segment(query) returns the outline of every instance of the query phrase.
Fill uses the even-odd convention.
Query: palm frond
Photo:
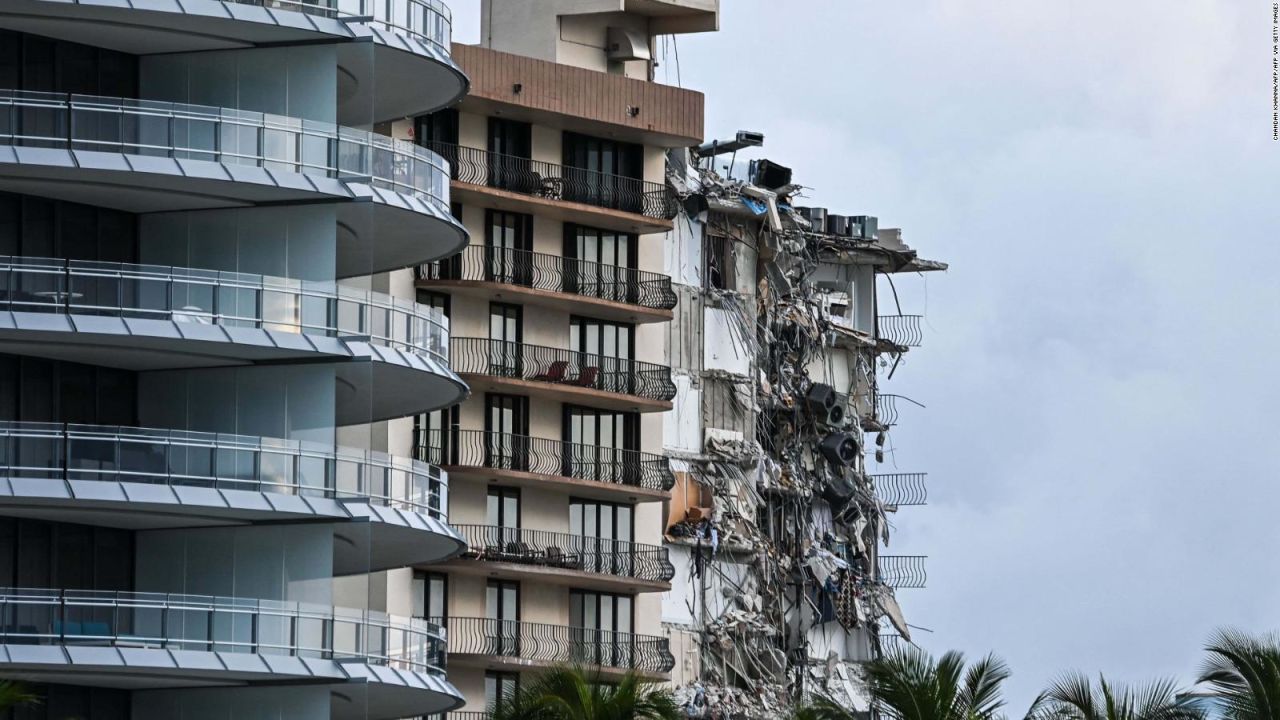
[[[1280,716],[1280,638],[1274,635],[1255,637],[1231,628],[1224,628],[1214,633],[1206,647],[1208,655],[1197,682],[1208,684],[1213,690],[1227,720],[1268,720]]]

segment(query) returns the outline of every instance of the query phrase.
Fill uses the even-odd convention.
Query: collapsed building
[[[665,538],[677,574],[664,600],[663,622],[677,661],[671,679],[688,716],[703,718],[767,718],[796,701],[820,694],[863,713],[871,710],[856,668],[911,635],[896,597],[898,589],[924,587],[924,557],[882,554],[889,541],[889,513],[926,501],[924,474],[877,473],[901,403],[915,402],[880,390],[896,372],[905,352],[921,343],[920,316],[878,308],[877,278],[892,289],[892,274],[946,270],[944,263],[921,259],[903,242],[901,230],[879,228],[876,217],[837,215],[823,208],[796,206],[801,188],[788,168],[765,160],[752,162],[747,181],[725,177],[712,170],[715,156],[761,143],[764,138],[741,132],[735,140],[669,154],[668,178],[683,206],[666,247],[665,264],[680,300],[667,337],[668,359],[678,391],[664,426],[664,447],[677,478],[669,508]]]

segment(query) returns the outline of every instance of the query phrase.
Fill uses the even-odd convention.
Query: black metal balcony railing
[[[295,602],[161,593],[11,588],[0,588],[0,641],[7,644],[78,645],[274,655],[354,661],[443,675],[445,652],[444,637],[439,626],[420,619],[399,618],[376,611],[324,607]]]
[[[925,407],[924,405],[904,396],[891,394],[884,394],[876,393],[875,398],[875,413],[871,420],[881,428],[887,429],[897,424],[899,417],[898,404],[900,400],[921,408]]]
[[[448,160],[455,180],[553,200],[581,203],[608,209],[620,210],[658,219],[673,219],[679,210],[678,198],[668,186],[635,178],[571,167],[442,142],[428,142],[424,145]]]
[[[521,343],[479,338],[456,338],[452,340],[451,367],[457,373],[477,374],[524,380],[573,388],[591,389],[661,401],[670,401],[677,393],[669,367],[634,360]]]
[[[903,638],[900,634],[892,633],[882,633],[877,636],[880,651],[882,655],[897,654],[905,651],[912,647],[912,643]]]
[[[920,347],[923,337],[921,326],[923,316],[917,315],[890,315],[877,317],[877,337],[890,342],[897,346],[911,348]]]
[[[494,282],[666,310],[676,307],[677,297],[672,289],[671,278],[665,275],[556,255],[520,250],[473,245],[452,258],[420,266],[417,270],[418,280],[460,280]]]
[[[667,638],[585,628],[493,619],[457,617],[447,620],[449,644],[448,650],[451,655],[470,654],[492,657],[503,657],[552,664],[576,664],[665,674],[675,666]]]
[[[916,506],[926,504],[927,498],[926,473],[898,473],[896,474],[883,474],[870,476],[877,495],[884,504],[896,506]]]
[[[916,589],[925,587],[927,576],[925,568],[925,556],[914,556],[880,555],[877,562],[877,577],[880,582],[891,587],[899,589]]]
[[[419,460],[441,466],[504,469],[654,490],[668,491],[674,486],[675,477],[665,456],[628,450],[496,432],[454,429],[429,431],[419,438]]]
[[[455,528],[467,542],[470,553],[482,561],[515,563],[653,581],[671,581],[675,571],[666,548],[624,541],[561,533],[484,525],[454,524]]]

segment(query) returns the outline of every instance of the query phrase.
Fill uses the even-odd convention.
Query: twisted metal
[[[914,506],[925,505],[927,501],[926,473],[898,473],[896,474],[883,474],[870,476],[877,495],[885,505],[902,506]]]
[[[917,589],[925,587],[927,576],[924,562],[927,556],[887,555],[882,555],[877,558],[877,579],[885,585],[898,589]]]
[[[503,283],[553,292],[570,294],[657,309],[669,310],[677,304],[670,277],[655,273],[561,256],[514,249],[473,245],[451,258],[417,267],[417,279],[422,282],[437,280],[460,280]]]
[[[661,401],[669,401],[677,394],[670,367],[634,360],[521,343],[479,338],[453,338],[450,365],[455,372],[485,375],[603,391]]]
[[[520,194],[560,201],[581,203],[598,207],[629,212],[653,218],[668,220],[674,218],[679,210],[678,198],[668,186],[635,178],[571,167],[442,142],[428,142],[423,144],[450,162],[453,179],[470,184],[487,186]]]
[[[898,401],[904,401],[921,408],[925,407],[924,405],[904,396],[891,394],[884,394],[876,393],[875,398],[875,410],[874,423],[885,429],[895,426],[899,420]]]
[[[658,673],[669,673],[675,662],[666,638],[576,627],[483,618],[450,617],[447,622],[450,653],[510,658],[552,664],[577,664]]]
[[[428,431],[418,438],[418,458],[438,466],[500,469],[534,473],[595,482],[666,491],[674,487],[675,479],[667,457],[644,452],[553,440],[498,432],[454,429]]]
[[[445,653],[444,637],[439,626],[421,619],[397,618],[378,611],[334,608],[295,602],[178,594],[112,591],[0,588],[0,642],[8,644],[77,645],[217,652],[234,652],[357,661],[443,676]]]
[[[624,541],[561,533],[485,525],[454,524],[455,528],[467,542],[470,554],[482,561],[516,563],[652,581],[671,581],[675,571],[666,548]]]
[[[888,315],[877,317],[877,338],[886,340],[897,346],[911,348],[920,347],[923,337],[921,326],[923,316],[917,315]]]

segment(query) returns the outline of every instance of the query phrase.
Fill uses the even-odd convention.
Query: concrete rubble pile
[[[701,403],[701,412],[668,435],[669,454],[684,482],[674,496],[667,540],[685,575],[664,605],[664,622],[670,634],[689,637],[684,660],[672,677],[687,715],[696,718],[766,718],[818,693],[861,712],[870,712],[857,667],[880,652],[882,628],[891,626],[905,641],[911,638],[893,589],[879,574],[879,548],[889,543],[889,511],[867,470],[867,457],[880,458],[892,422],[878,416],[878,374],[894,370],[908,348],[876,334],[875,283],[876,274],[946,269],[944,264],[918,259],[896,230],[872,231],[869,237],[836,236],[821,221],[826,212],[796,207],[798,185],[771,188],[722,176],[684,150],[668,157],[668,179],[683,203],[668,264],[690,278],[689,265],[697,266],[699,285],[681,289],[703,309],[676,319],[671,332],[706,339],[702,366],[672,360],[673,368],[689,377],[675,404]],[[874,228],[875,218],[861,218],[863,225]]]

